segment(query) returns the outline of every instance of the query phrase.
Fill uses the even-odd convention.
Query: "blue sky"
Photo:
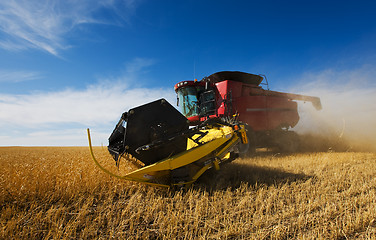
[[[94,143],[106,145],[108,137],[122,112],[132,107],[163,97],[175,103],[174,84],[179,81],[207,76],[217,71],[234,70],[267,75],[272,90],[304,92],[312,81],[323,79],[334,84],[349,83],[360,80],[365,87],[375,86],[376,40],[376,2],[372,1],[209,1],[85,0],[76,1],[70,0],[14,0],[0,2],[0,146],[19,145],[86,145],[85,128],[90,127],[95,137]]]

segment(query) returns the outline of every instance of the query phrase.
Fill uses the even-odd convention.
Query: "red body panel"
[[[219,93],[220,97],[218,105],[218,115],[221,116],[238,113],[239,115],[239,120],[245,122],[255,131],[261,131],[272,130],[283,127],[293,127],[299,122],[299,116],[297,110],[297,103],[286,97],[280,96],[273,96],[272,92],[264,90],[261,87],[240,82],[225,80],[226,81],[219,82],[215,84]],[[232,102],[228,106],[233,109],[227,109],[222,99],[228,99],[231,97]]]
[[[217,112],[217,116],[214,115],[209,117],[221,117],[231,116],[237,113],[240,121],[247,123],[254,131],[266,131],[284,128],[294,127],[299,122],[299,116],[297,110],[297,103],[291,100],[295,95],[284,93],[265,90],[258,86],[237,81],[225,80],[211,85],[216,94]],[[184,81],[175,85],[175,90],[185,86],[195,86],[197,85],[204,86],[204,82],[190,81]],[[192,122],[204,121],[205,119],[198,116],[192,116],[187,118]]]

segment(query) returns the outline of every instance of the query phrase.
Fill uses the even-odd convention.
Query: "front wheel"
[[[248,142],[249,143],[245,144],[240,143],[238,148],[239,150],[239,156],[243,158],[254,156],[256,147],[255,141],[256,139],[255,134],[252,128],[247,125],[246,126],[246,133]]]

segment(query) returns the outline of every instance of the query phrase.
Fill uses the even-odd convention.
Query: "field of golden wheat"
[[[100,171],[91,160],[88,148],[82,147],[1,147],[0,152],[0,239],[111,239],[310,239],[376,239],[376,154],[347,152],[339,153],[330,152],[283,155],[264,153],[249,159],[238,159],[222,167],[220,171],[209,171],[192,187],[185,191],[171,191],[116,179]],[[113,161],[104,147],[94,147],[95,153],[105,166],[116,172]],[[121,171],[130,171],[134,167],[123,160]]]

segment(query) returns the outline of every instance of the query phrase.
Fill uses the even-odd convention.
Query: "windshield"
[[[189,86],[181,88],[177,91],[178,97],[179,105],[183,115],[188,118],[189,117],[200,115],[199,114],[198,100],[197,97],[200,92],[204,90],[205,89],[201,86]]]

